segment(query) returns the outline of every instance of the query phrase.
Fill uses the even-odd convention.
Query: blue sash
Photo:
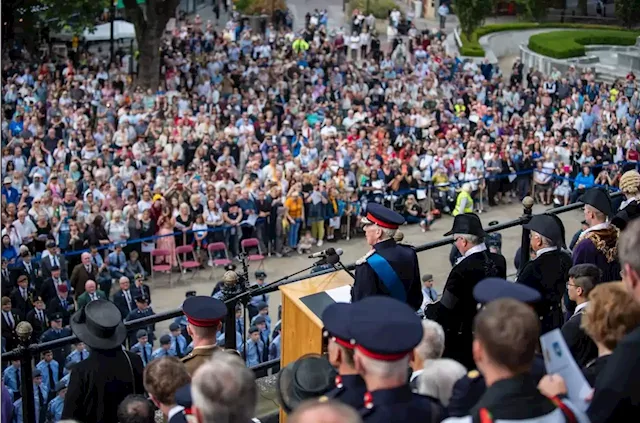
[[[403,302],[407,302],[406,293],[404,286],[396,272],[385,258],[377,253],[375,253],[368,258],[367,257],[367,262],[371,267],[388,290],[391,296],[392,297]]]

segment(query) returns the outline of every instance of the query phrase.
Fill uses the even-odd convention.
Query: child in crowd
[[[310,251],[312,247],[316,242],[311,233],[311,230],[308,229],[303,236],[299,241],[297,250],[299,255],[300,254],[308,254]]]

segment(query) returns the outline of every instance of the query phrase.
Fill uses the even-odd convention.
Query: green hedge
[[[394,0],[368,0],[369,4],[369,9],[377,19],[387,19],[390,12],[395,8],[398,8]],[[350,0],[350,11],[357,9],[365,13],[367,8],[367,0]]]
[[[625,46],[634,45],[640,32],[630,31],[608,30],[586,30],[584,31],[560,31],[538,34],[530,37],[528,47],[535,52],[550,57],[560,59],[583,56],[585,55],[585,45],[621,45]]]
[[[517,22],[514,23],[498,24],[486,25],[477,29],[472,35],[470,39],[460,33],[462,45],[460,49],[460,54],[464,56],[484,57],[484,51],[478,41],[479,38],[490,33],[515,30],[522,30],[544,28],[565,28],[607,30],[622,30],[622,27],[591,24],[582,24],[568,23],[566,24],[554,23]]]

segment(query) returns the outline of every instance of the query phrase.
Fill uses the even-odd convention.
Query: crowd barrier
[[[44,351],[62,347],[78,342],[78,338],[74,335],[53,341],[37,344],[29,344],[30,333],[25,333],[21,339],[21,345],[13,350],[2,354],[3,363],[17,359],[21,360],[21,380],[27,381],[32,379],[32,360]],[[182,309],[173,310],[131,321],[125,323],[127,330],[134,330],[167,320],[171,320],[182,315]],[[486,232],[491,233],[526,224],[532,217],[533,198],[527,197],[523,202],[523,216],[510,221],[487,227]],[[21,383],[23,403],[23,415],[26,421],[35,421],[35,414],[33,388],[33,383]],[[327,269],[322,271],[290,279],[282,283],[252,291],[252,295],[260,295],[277,291],[279,286],[304,280],[308,278],[343,270]],[[280,364],[278,360],[272,360],[251,368],[259,377],[278,370]],[[453,243],[453,237],[446,237],[439,240],[416,246],[415,250],[419,253]],[[528,262],[529,230],[523,228],[521,240],[521,267]],[[570,205],[554,208],[547,213],[560,214],[583,207],[582,203],[578,202]],[[235,314],[235,303],[237,299],[225,300],[228,310]],[[230,324],[225,331],[235,331],[235,318],[226,319]],[[622,192],[612,193],[612,199],[622,196]],[[355,262],[345,267],[350,270],[355,269]],[[224,347],[235,349],[235,343]],[[231,337],[225,340],[228,344]]]

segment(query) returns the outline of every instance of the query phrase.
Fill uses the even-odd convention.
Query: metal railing
[[[21,392],[23,400],[23,415],[26,421],[35,421],[35,413],[33,384],[28,382],[32,380],[32,360],[44,351],[60,348],[77,342],[78,338],[75,335],[47,342],[36,344],[29,344],[31,333],[24,334],[20,339],[21,345],[13,350],[2,354],[2,362],[19,359],[21,363]],[[175,318],[183,315],[182,309],[175,309],[139,319],[124,322],[128,332],[150,325]],[[525,224],[531,219],[534,202],[533,198],[527,196],[523,201],[523,215],[510,221],[490,226],[484,230],[488,233],[493,233]],[[301,281],[309,278],[331,273],[342,270],[334,269],[329,269],[289,279],[277,284],[251,291],[248,295],[256,296],[277,291],[280,286]],[[234,298],[225,302],[228,308],[234,317],[226,320],[225,337],[225,347],[235,349],[235,336],[226,336],[230,333],[235,334],[235,304],[238,300]],[[265,362],[251,368],[258,378],[279,370],[280,359]],[[522,228],[520,269],[529,261],[529,230]],[[415,247],[417,253],[423,252],[453,243],[453,237],[446,237],[439,240],[426,243]],[[579,202],[548,210],[544,213],[559,214],[581,208],[585,204]],[[354,263],[344,266],[349,270],[355,269],[356,265]],[[622,196],[621,191],[611,195],[612,199]]]

